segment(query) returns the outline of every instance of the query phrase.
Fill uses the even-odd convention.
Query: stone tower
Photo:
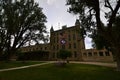
[[[64,26],[62,26],[62,29],[55,31],[54,32],[53,26],[51,27],[50,32],[50,47],[51,59],[56,60],[57,58],[57,54],[60,49],[64,49],[70,51],[71,51],[72,55],[73,56],[69,59],[72,60],[81,60],[81,53],[82,49],[85,49],[84,39],[82,35],[81,34],[80,23],[78,19],[76,19],[75,25],[70,27]],[[63,42],[63,39],[65,43],[61,43]]]

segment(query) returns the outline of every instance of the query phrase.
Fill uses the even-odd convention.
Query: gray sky
[[[66,25],[69,27],[74,25],[75,21],[77,17],[76,15],[71,14],[67,12],[68,6],[64,5],[66,4],[66,0],[34,0],[39,3],[39,6],[43,8],[43,11],[44,13],[47,17],[47,23],[46,24],[48,32],[49,31],[52,25],[54,29],[55,30],[61,29],[61,26]],[[85,40],[86,48],[91,48],[91,39],[87,38]]]

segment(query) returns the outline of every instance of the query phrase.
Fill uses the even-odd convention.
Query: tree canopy
[[[31,42],[35,41],[33,42],[38,43],[41,41],[43,41],[47,40],[45,36],[45,33],[47,33],[45,23],[46,21],[47,23],[46,18],[46,17],[42,11],[42,9],[38,4],[33,1],[35,0],[0,0],[0,52],[8,51],[7,52],[13,51],[21,47],[22,46],[23,46],[27,43],[33,41]]]
[[[120,4],[120,0],[67,0],[67,5],[70,5],[68,10],[71,14],[72,13],[79,15],[79,19],[81,23],[81,26],[83,29],[91,34],[92,34],[92,38],[93,38],[95,42],[102,42],[101,44],[103,44],[106,48],[106,46],[111,48],[112,52],[114,52],[116,57],[117,63],[117,67],[120,72],[120,43],[119,39],[120,41],[119,26],[116,26],[115,28],[114,24],[117,20],[117,16],[119,16],[120,10],[119,12]],[[96,44],[98,43],[94,43]]]
[[[71,57],[71,55],[72,55],[70,51],[64,50],[62,49],[57,53],[58,57],[59,58],[64,59],[68,59],[66,58]]]

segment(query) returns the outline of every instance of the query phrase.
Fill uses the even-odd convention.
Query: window
[[[105,53],[106,56],[110,56],[109,52],[107,50]]]
[[[56,36],[55,32],[54,35],[55,36]]]
[[[94,52],[94,56],[97,56],[97,52]]]
[[[58,35],[60,33],[57,33],[57,37]]]
[[[74,43],[74,48],[76,48],[76,43]]]
[[[75,50],[74,52],[74,56],[76,59],[77,56],[77,52]]]
[[[53,53],[53,58],[55,58],[55,53]]]
[[[33,48],[33,51],[35,51],[35,48]]]
[[[88,56],[92,56],[92,53],[90,52],[89,51]]]
[[[69,29],[68,33],[72,32],[70,31]]]
[[[38,46],[37,48],[36,46],[36,50],[39,50]]]
[[[53,40],[54,44],[55,42],[55,37]]]
[[[47,48],[48,47],[45,47],[45,51]]]
[[[71,49],[71,44],[69,42],[69,49]]]
[[[58,35],[57,37],[57,44],[59,42]]]
[[[53,50],[55,50],[55,46],[53,46]]]
[[[87,56],[87,54],[85,53],[83,53],[83,56]]]
[[[65,49],[65,45],[62,45],[62,49]]]
[[[42,48],[41,49],[42,51]]]
[[[57,51],[59,49],[59,45],[57,45]]]
[[[104,52],[99,52],[99,56],[104,56],[103,53]]]
[[[29,50],[33,51],[33,48],[28,48],[28,51],[31,51]]]
[[[73,40],[76,40],[76,37],[74,33],[73,36]]]
[[[68,35],[68,40],[71,41],[71,37],[72,36]]]

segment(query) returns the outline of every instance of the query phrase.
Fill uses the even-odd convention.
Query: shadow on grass
[[[39,66],[37,67],[33,67],[25,69],[10,71],[4,72],[0,72],[0,78],[4,80],[22,80],[20,79],[25,80],[120,80],[120,72],[115,71],[113,68],[98,66],[93,65],[81,64],[68,64],[64,67],[59,67],[54,65],[56,64],[48,64],[46,65]]]

